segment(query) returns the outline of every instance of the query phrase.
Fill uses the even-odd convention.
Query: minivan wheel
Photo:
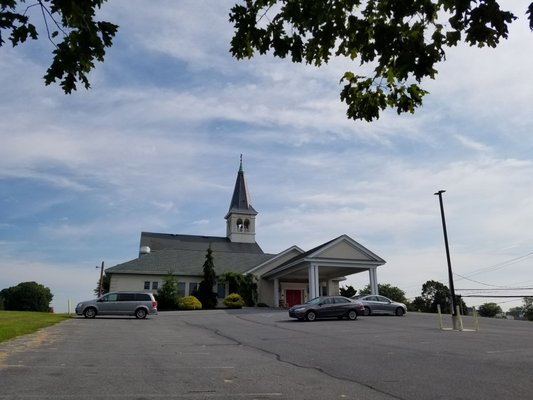
[[[88,307],[90,308],[85,309],[83,314],[85,318],[95,318],[96,314],[96,309],[92,307]]]
[[[141,308],[138,308],[135,313],[135,317],[139,319],[144,319],[146,317],[147,313],[145,309]]]
[[[316,313],[313,311],[308,311],[306,315],[306,320],[309,321],[315,321],[316,319]]]
[[[398,307],[395,312],[396,316],[403,316],[404,314],[404,310],[402,309],[404,308]]]
[[[348,319],[351,320],[356,320],[357,318],[357,312],[354,310],[350,310],[347,315]]]

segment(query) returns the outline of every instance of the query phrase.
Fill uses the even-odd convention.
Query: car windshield
[[[305,304],[317,304],[319,303],[324,299],[320,297],[315,297],[317,298],[314,298],[306,302]]]

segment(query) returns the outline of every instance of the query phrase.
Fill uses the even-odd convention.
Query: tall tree
[[[493,302],[489,302],[491,303],[485,303],[480,306],[479,305],[478,311],[480,316],[493,318],[502,313],[502,311],[501,307],[497,304]]]
[[[104,274],[102,277],[102,295],[108,293],[110,289],[110,275]],[[94,291],[95,296],[99,296],[99,293],[100,283],[98,280],[96,287]]]
[[[276,57],[290,57],[292,62],[311,64],[317,66],[328,63],[332,57],[343,56],[359,64],[360,68],[358,72],[348,71],[340,78],[344,85],[340,97],[347,105],[348,118],[370,121],[379,118],[380,112],[389,107],[395,108],[398,114],[406,112],[413,113],[428,92],[421,87],[421,82],[428,78],[434,79],[437,74],[437,64],[446,59],[446,50],[462,42],[479,47],[496,47],[502,39],[508,38],[508,26],[517,18],[512,13],[501,9],[498,0],[366,0],[247,0],[242,4],[236,4],[231,10],[230,19],[235,29],[231,44],[231,53],[239,59],[252,58],[256,52],[263,55],[270,51]],[[526,11],[529,15],[529,25],[533,31],[533,2]]]
[[[524,308],[523,306],[524,312],[524,316],[527,320],[532,321],[533,321],[533,297],[525,297],[523,298]]]
[[[405,292],[399,288],[390,284],[378,284],[378,290],[379,294],[388,298],[394,301],[403,303],[407,304],[408,300],[405,296]],[[359,293],[361,295],[366,295],[371,293],[370,285],[367,286],[360,290]]]
[[[216,277],[213,253],[211,246],[209,246],[205,257],[205,261],[203,265],[203,280],[200,282],[198,290],[198,298],[202,304],[203,309],[208,309],[215,308],[217,304],[217,294],[213,292],[213,288],[216,283]]]
[[[434,280],[429,280],[422,285],[421,296],[415,298],[412,305],[411,309],[424,312],[437,313],[437,305],[440,305],[443,313],[451,313],[450,300],[450,291],[448,287],[442,283]],[[457,305],[459,305],[463,313],[465,313],[467,309],[466,303],[459,297],[457,296]]]
[[[3,299],[5,310],[22,311],[31,311],[48,312],[53,296],[49,288],[32,281],[33,282],[23,282],[13,287],[8,288],[1,291],[0,295]]]
[[[91,87],[87,75],[95,66],[95,61],[103,62],[106,48],[111,46],[113,38],[117,32],[118,26],[110,22],[94,20],[96,11],[106,0],[36,0],[28,3],[24,0],[0,0],[0,47],[5,43],[4,32],[14,47],[30,39],[38,40],[39,34],[37,26],[41,25],[47,38],[54,46],[52,63],[44,76],[46,86],[58,80],[65,93],[70,93],[77,88],[76,84],[81,84],[86,88]]]
[[[420,302],[415,299],[416,304],[424,305],[421,311],[428,312],[437,313],[437,305],[441,305],[441,311],[444,313],[449,313],[451,309],[449,301],[450,297],[450,291],[448,287],[440,282],[432,280],[430,280],[423,284],[420,298],[422,301]]]

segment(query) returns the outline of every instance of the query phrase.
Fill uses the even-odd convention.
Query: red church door
[[[300,304],[302,303],[301,294],[301,290],[290,289],[286,289],[286,302],[288,307],[291,307],[295,305]]]

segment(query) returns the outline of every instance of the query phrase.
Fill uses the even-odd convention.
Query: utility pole
[[[443,230],[447,260],[448,270],[449,282],[451,297],[450,301],[452,310],[452,322],[454,330],[459,330],[460,325],[459,321],[459,317],[456,310],[456,301],[452,270],[451,263],[446,226],[442,195],[446,190],[440,190],[433,195],[438,195],[439,199],[441,215]]]
[[[101,266],[99,284],[98,295],[99,297],[102,296],[102,292],[103,278],[104,265],[104,261],[102,261]],[[99,268],[97,265],[96,268]]]

